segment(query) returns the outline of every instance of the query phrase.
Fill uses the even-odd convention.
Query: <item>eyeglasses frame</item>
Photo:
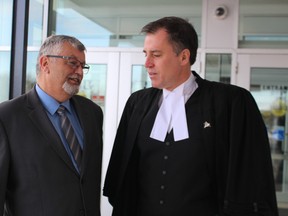
[[[76,65],[68,64],[70,66],[75,69],[79,67],[80,65],[83,71],[84,69],[83,73],[86,69],[88,71],[84,73],[87,74],[90,68],[90,66],[88,64],[84,63],[83,63],[76,58],[77,57],[70,56],[54,55],[45,55],[46,57],[59,58],[67,60],[69,64],[69,60],[72,59],[73,59],[80,63],[81,64],[76,67]]]

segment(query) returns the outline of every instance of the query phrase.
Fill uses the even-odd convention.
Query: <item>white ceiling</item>
[[[130,5],[138,6],[169,5],[192,5],[190,4],[201,5],[203,0],[153,0],[70,0],[76,4],[80,5],[83,7],[104,7],[111,6],[115,7],[132,6]],[[240,0],[240,4],[246,5],[277,4],[287,4],[287,0]]]
[[[96,32],[110,32],[116,35],[138,35],[139,31],[139,27],[151,21],[164,16],[180,16],[189,19],[199,33],[201,33],[202,5],[202,0],[53,0],[54,7],[58,15],[58,22],[62,22],[63,31],[69,32],[77,27],[77,31],[85,33],[87,35],[92,35]],[[278,33],[287,37],[288,33],[288,0],[239,0],[240,22],[246,24],[241,26],[241,30],[239,35],[256,35],[260,34],[264,35]],[[77,18],[80,16],[84,17],[88,21],[84,22]],[[67,20],[72,21],[67,23]],[[277,25],[272,24],[277,22]],[[220,2],[221,0],[216,0]]]
[[[176,0],[178,1],[172,0],[70,0],[76,4],[80,5],[83,7],[116,7],[135,6],[142,6],[169,5],[189,5],[194,4],[198,5],[202,4],[202,0]]]

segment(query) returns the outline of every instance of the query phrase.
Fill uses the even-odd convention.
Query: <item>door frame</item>
[[[250,84],[251,68],[288,68],[288,52],[285,50],[281,51],[277,50],[270,50],[264,53],[262,50],[240,50],[237,55],[237,68],[235,76],[236,80],[235,84],[244,88],[250,91]],[[278,204],[278,207],[288,209],[288,192],[276,192]],[[284,153],[283,160],[288,160],[288,154],[287,156]],[[284,166],[283,170],[286,168]]]

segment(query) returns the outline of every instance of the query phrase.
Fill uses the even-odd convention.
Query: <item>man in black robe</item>
[[[150,23],[143,27],[142,32],[146,34],[144,45],[144,52],[146,56],[145,66],[150,77],[153,87],[133,93],[127,101],[117,132],[104,186],[104,193],[113,207],[113,216],[235,216],[250,216],[255,215],[278,216],[269,143],[265,126],[258,108],[250,92],[240,87],[204,80],[195,72],[189,70],[195,61],[198,45],[197,35],[192,25],[183,19],[176,17],[166,17]]]

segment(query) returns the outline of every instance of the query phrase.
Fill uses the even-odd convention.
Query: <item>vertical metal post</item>
[[[49,26],[50,26],[49,24],[50,20],[49,22],[50,13],[54,13],[49,11],[53,11],[52,5],[52,1],[48,0],[44,0],[43,3],[44,4],[43,7],[43,19],[42,36],[42,41],[43,43],[45,39],[46,39],[49,34]]]
[[[26,74],[27,47],[28,33],[28,26],[29,4],[29,0],[14,0],[13,7],[13,16],[12,31],[11,54],[11,62],[10,69],[11,67],[10,82],[10,90],[9,97],[10,99],[14,98],[23,94],[25,90]]]

